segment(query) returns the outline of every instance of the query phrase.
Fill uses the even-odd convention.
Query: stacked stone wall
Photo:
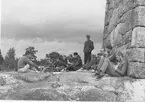
[[[118,50],[119,50],[128,55],[129,62],[128,69],[128,75],[132,77],[143,78],[145,78],[145,0],[107,0],[106,5],[106,10],[105,15],[106,13],[105,20],[104,28],[103,43],[103,47],[107,46],[109,43],[113,47],[117,46]]]

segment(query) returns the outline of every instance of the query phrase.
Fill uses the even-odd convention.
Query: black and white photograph
[[[1,20],[0,33],[0,100],[36,101],[84,101],[107,102],[145,102],[145,0],[0,0],[0,22]]]

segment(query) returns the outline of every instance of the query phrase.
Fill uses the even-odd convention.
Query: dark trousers
[[[78,70],[78,67],[73,65],[71,65],[67,67],[66,70],[67,71],[74,71]]]
[[[91,61],[91,52],[85,52],[84,55],[84,64],[86,64],[86,63]]]

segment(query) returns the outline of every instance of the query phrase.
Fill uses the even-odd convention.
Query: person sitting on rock
[[[33,53],[29,51],[26,51],[25,55],[21,57],[18,61],[17,65],[18,69],[18,72],[23,72],[21,73],[29,72],[33,71],[30,69],[35,67],[37,70],[36,69],[37,73],[39,68],[40,69],[41,68],[30,60],[31,59],[33,59]]]
[[[66,71],[75,71],[81,68],[82,66],[82,62],[81,58],[76,51],[73,55],[74,55],[71,63],[69,63],[66,69]]]
[[[115,63],[110,61],[110,60],[107,54],[109,53],[106,53],[104,59],[101,59],[101,62],[99,63],[101,63],[98,67],[97,69],[99,73],[96,74],[99,74],[98,77],[99,78],[103,77],[105,74],[105,73],[109,75],[110,76],[119,77],[128,75],[127,74],[127,67],[128,63],[127,56],[125,55],[122,54],[124,53],[118,52],[116,55],[117,61],[115,61]]]

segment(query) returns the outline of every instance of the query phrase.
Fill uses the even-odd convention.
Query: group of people
[[[113,49],[111,45],[109,45],[105,47],[106,48],[102,50],[100,55],[101,55],[99,63],[95,69],[96,71],[96,76],[97,74],[99,79],[100,78],[104,76],[106,74],[110,75],[108,76],[120,77],[127,76],[128,62],[128,58],[125,53],[124,55],[123,53],[119,51],[118,52],[116,48]]]
[[[62,64],[64,66],[58,71],[80,71],[85,69],[88,70],[93,69],[98,78],[100,78],[107,74],[111,76],[115,76],[117,77],[122,76],[126,76],[127,72],[127,69],[128,63],[126,55],[116,50],[115,48],[113,49],[111,45],[106,46],[105,48],[100,51],[101,52],[97,54],[97,57],[93,58],[91,58],[92,52],[94,48],[93,40],[92,42],[90,39],[90,35],[88,35],[86,36],[87,40],[84,44],[84,63],[83,65],[82,60],[80,56],[77,52],[75,52],[66,57],[67,56],[63,56],[63,60],[61,60],[57,59],[57,62]],[[30,60],[33,59],[33,53],[26,51],[25,55],[19,59],[17,66],[18,66],[18,72],[28,72],[32,70],[30,69],[35,69],[36,72],[39,72],[40,70],[44,70],[42,71],[45,72],[45,70],[49,68],[49,66],[44,68],[44,67],[39,66],[35,64]],[[48,60],[49,61],[50,61],[49,57]]]
[[[101,78],[102,77],[106,74],[110,75],[108,76],[120,77],[127,76],[128,64],[128,59],[127,55],[122,53],[123,52],[117,51],[117,47],[112,48],[112,46],[111,45],[107,45],[105,48],[101,49],[100,53],[97,54],[97,57],[93,58],[95,59],[90,60],[91,58],[91,53],[94,48],[93,42],[90,40],[90,36],[87,35],[87,41],[85,42],[84,51],[84,64],[82,68],[81,67],[80,71],[85,69],[88,70],[93,69],[95,71],[95,75],[97,75],[97,78]]]

